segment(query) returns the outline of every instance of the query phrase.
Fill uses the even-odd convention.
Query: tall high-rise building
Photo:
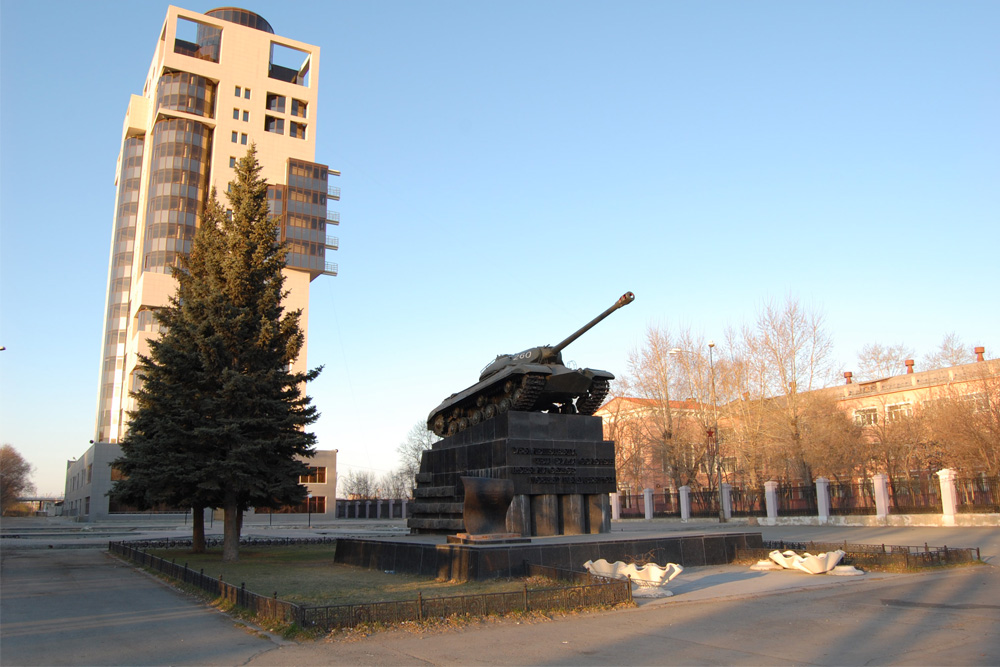
[[[153,314],[177,289],[169,270],[190,248],[206,202],[214,186],[222,203],[236,163],[253,143],[268,184],[271,212],[280,218],[281,239],[288,244],[285,307],[302,310],[301,326],[307,332],[310,281],[321,275],[337,275],[337,265],[326,260],[327,250],[336,249],[339,243],[326,229],[339,223],[339,214],[327,209],[328,200],[339,200],[340,189],[329,185],[329,176],[340,174],[315,161],[320,48],[276,35],[266,19],[243,9],[224,7],[201,14],[170,5],[141,95],[132,95],[124,121],[116,178],[117,192],[111,250],[95,436],[97,442],[117,443],[125,433],[138,354],[148,354],[148,341],[159,334]],[[306,370],[306,350],[304,346],[293,370]]]

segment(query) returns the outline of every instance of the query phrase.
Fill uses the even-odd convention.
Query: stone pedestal
[[[414,492],[413,512],[407,523],[412,533],[454,534],[464,530],[464,493],[460,477],[464,476],[510,480],[514,486],[514,497],[507,514],[507,531],[526,536],[609,532],[610,528],[610,505],[608,494],[616,490],[613,442],[603,440],[602,421],[597,417],[539,413],[507,412],[440,441],[423,454]]]

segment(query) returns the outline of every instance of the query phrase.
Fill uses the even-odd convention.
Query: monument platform
[[[511,411],[482,422],[436,443],[423,454],[414,492],[413,514],[407,523],[414,534],[454,534],[467,530],[464,520],[465,498],[462,476],[512,481],[514,494],[507,520],[507,531],[527,537],[539,536],[605,533],[610,530],[610,507],[608,495],[616,490],[614,443],[603,439],[602,419],[590,416]]]
[[[761,532],[735,532],[700,534],[695,533],[648,536],[630,534],[619,538],[612,534],[593,534],[569,536],[533,537],[528,543],[512,544],[448,544],[445,536],[429,535],[414,535],[391,538],[342,538],[337,541],[335,562],[372,569],[422,575],[441,579],[463,581],[525,576],[525,562],[583,572],[582,564],[589,560],[656,562],[661,565],[670,562],[685,566],[723,565],[732,562],[737,548],[763,548]]]

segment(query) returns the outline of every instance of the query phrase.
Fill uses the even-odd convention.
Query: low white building
[[[121,507],[111,501],[108,495],[114,482],[118,477],[118,473],[110,464],[121,455],[120,445],[114,443],[96,442],[78,459],[68,461],[63,511],[64,515],[88,522],[107,520],[136,514],[129,508]],[[337,481],[336,462],[337,450],[317,450],[313,458],[304,460],[310,467],[310,474],[298,480],[307,488],[308,502],[289,510],[335,517],[336,508],[335,497]]]

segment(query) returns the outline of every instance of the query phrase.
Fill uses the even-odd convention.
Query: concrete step
[[[462,516],[464,511],[464,503],[450,502],[415,502],[411,505],[412,509],[412,515],[442,515],[440,514]]]
[[[434,486],[426,487],[418,487],[414,489],[414,498],[457,498],[455,486]]]
[[[408,527],[412,529],[433,531],[446,530],[460,532],[465,530],[464,521],[460,519],[430,518],[425,518],[411,517],[407,523]]]

